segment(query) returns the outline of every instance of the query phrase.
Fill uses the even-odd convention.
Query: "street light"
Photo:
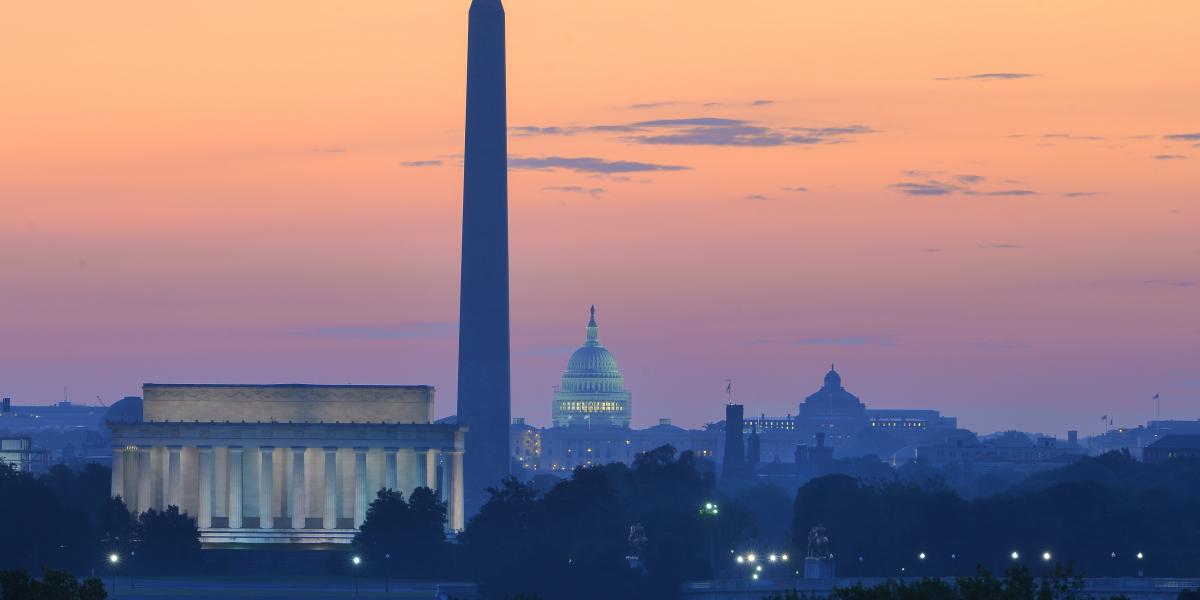
[[[390,593],[390,553],[385,553],[385,593]]]
[[[918,556],[919,560],[925,560],[927,557],[926,553],[924,552],[920,552]]]
[[[1011,559],[1015,561],[1020,559],[1020,553],[1016,551],[1012,551],[1010,557],[1011,555]]]
[[[711,521],[717,517],[719,513],[719,507],[715,502],[707,501],[699,508],[699,513],[702,518],[707,518]],[[713,525],[709,524],[708,533],[710,549],[710,569],[714,578],[717,578],[717,572],[715,556],[715,545]]]
[[[778,556],[773,553],[768,556],[768,560],[773,563],[777,561],[778,560]]]
[[[357,567],[361,564],[362,560],[358,555],[354,555],[351,560],[352,564],[355,568],[354,567],[355,581],[355,596],[358,597],[359,595],[359,570]]]
[[[757,558],[755,554],[751,553],[749,554],[748,554],[746,558],[748,562],[752,563],[756,562]]]
[[[1043,561],[1049,561],[1052,559],[1052,555],[1049,551],[1045,551],[1044,553],[1043,551],[1042,557]]]
[[[120,560],[120,556],[114,552],[109,554],[108,559],[111,571],[111,587],[113,594],[115,599],[117,586],[116,585],[116,574],[117,566]]]

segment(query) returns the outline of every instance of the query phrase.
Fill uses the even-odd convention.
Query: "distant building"
[[[946,437],[943,442],[917,448],[915,459],[936,467],[965,466],[983,472],[998,470],[1007,470],[1029,473],[1065,465],[1079,460],[1086,455],[1086,450],[1071,440],[1065,442],[1049,437],[1039,437],[1036,441],[1021,432],[1007,432],[982,440],[969,431],[959,430]]]
[[[743,424],[744,409],[743,405],[729,403],[725,408],[724,448],[722,470],[722,476],[726,479],[734,479],[741,478],[747,475],[747,467],[745,457],[744,431]]]
[[[13,433],[20,432],[35,432],[39,430],[77,428],[96,430],[102,430],[106,408],[101,406],[78,405],[65,401],[50,405],[13,405],[11,398],[4,398],[0,403],[0,430],[6,430]]]
[[[858,397],[845,390],[840,375],[832,365],[830,371],[826,374],[821,388],[807,397],[799,406],[796,429],[801,439],[811,439],[818,433],[823,433],[829,445],[835,447],[845,444],[868,425],[865,406]]]
[[[1143,449],[1143,462],[1156,464],[1172,460],[1189,459],[1193,460],[1200,459],[1200,435],[1166,435]]]
[[[592,305],[584,344],[573,353],[561,378],[561,388],[555,392],[552,413],[554,427],[603,427],[612,426],[626,428],[630,426],[632,414],[631,392],[624,387],[624,381],[614,357],[598,340],[598,328],[595,318],[595,307]]]
[[[1093,456],[1115,451],[1128,451],[1134,458],[1143,459],[1143,449],[1164,437],[1171,435],[1200,435],[1200,420],[1152,420],[1145,425],[1134,427],[1118,427],[1110,429],[1104,433],[1087,439],[1088,452]]]
[[[869,434],[868,440],[893,439],[903,445],[929,444],[957,428],[957,420],[952,417],[945,417],[935,410],[893,409],[868,409],[862,401],[843,386],[841,375],[832,366],[818,391],[808,396],[800,405],[794,428],[800,440],[812,440],[817,433],[824,433],[827,446],[838,449],[839,455],[880,454],[880,449],[869,443],[862,442],[855,444],[855,440]]]
[[[516,418],[510,431],[514,441],[513,459],[528,478],[541,473],[568,473],[576,467],[598,465],[618,462],[631,465],[639,453],[669,445],[679,453],[690,451],[699,457],[715,460],[721,438],[720,431],[690,430],[673,425],[669,419],[661,419],[658,425],[642,429],[611,427],[553,427],[540,429],[527,425],[522,418]]]
[[[751,433],[747,436],[746,451],[746,467],[748,472],[755,475],[762,460],[761,439],[756,427],[752,425]]]
[[[795,470],[797,475],[804,477],[811,477],[825,471],[832,462],[833,458],[833,449],[826,446],[824,433],[819,432],[814,435],[814,445],[802,444],[797,444],[794,453]]]
[[[29,473],[33,471],[34,453],[31,439],[27,435],[17,437],[0,437],[0,462],[19,472]]]

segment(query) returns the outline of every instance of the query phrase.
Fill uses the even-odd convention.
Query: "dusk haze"
[[[1022,598],[1200,599],[1200,233],[1200,3],[1057,1],[380,0],[267,2],[11,2],[0,18],[0,516],[0,598],[349,598],[798,600],[802,598]]]

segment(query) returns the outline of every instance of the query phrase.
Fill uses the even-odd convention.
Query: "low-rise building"
[[[0,437],[0,462],[20,472],[33,472],[33,448],[31,439],[27,436]]]
[[[1200,459],[1200,435],[1166,435],[1143,449],[1143,460],[1147,463],[1161,463],[1171,460]]]

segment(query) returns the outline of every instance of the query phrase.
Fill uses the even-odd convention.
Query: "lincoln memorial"
[[[449,530],[458,531],[464,527],[463,480],[464,426],[433,424],[434,388],[424,386],[202,385],[145,384],[141,411],[125,409],[109,420],[113,443],[112,496],[120,496],[135,514],[174,505],[196,519],[204,545],[239,543],[348,543],[365,517],[368,505],[382,487],[403,491],[406,498],[415,487],[428,486],[447,504]]]

